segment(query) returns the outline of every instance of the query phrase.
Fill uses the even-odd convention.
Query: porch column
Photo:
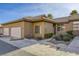
[[[57,27],[58,25],[56,23],[56,30],[55,28],[56,32],[56,36],[57,34]]]

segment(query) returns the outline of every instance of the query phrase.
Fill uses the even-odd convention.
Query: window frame
[[[35,33],[40,33],[40,26],[39,25],[35,25]]]

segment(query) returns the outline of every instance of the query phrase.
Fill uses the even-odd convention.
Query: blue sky
[[[78,11],[79,11],[79,4],[73,4],[75,3],[71,4],[63,3],[64,4],[58,3],[60,4],[54,3],[49,4],[43,3],[38,3],[40,4],[36,3],[27,3],[23,4],[21,3],[13,4],[7,3],[9,4],[0,4],[0,23],[9,22],[7,21],[15,20],[19,18],[23,17],[27,16],[25,17],[30,16],[37,16],[38,15],[51,13],[54,17],[55,18],[66,16],[68,16],[71,11],[75,9]]]

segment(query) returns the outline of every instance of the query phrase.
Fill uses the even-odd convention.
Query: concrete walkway
[[[77,53],[79,54],[79,36],[77,36],[77,38],[76,36],[68,46],[69,47],[65,48],[65,52],[66,51]]]

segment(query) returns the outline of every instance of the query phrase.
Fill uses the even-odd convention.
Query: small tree
[[[77,10],[72,10],[72,13],[71,11],[70,15],[74,15],[78,14]]]
[[[53,18],[52,14],[48,14],[48,18],[52,19]]]

